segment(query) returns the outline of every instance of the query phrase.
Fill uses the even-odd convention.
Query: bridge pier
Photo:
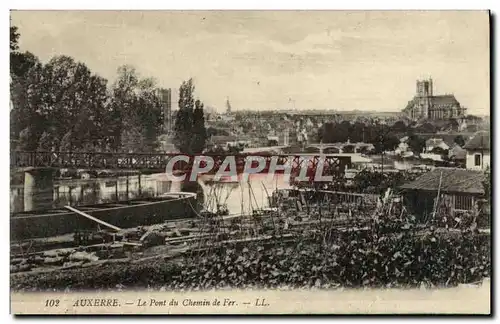
[[[50,168],[35,168],[28,170],[24,170],[24,211],[38,210],[42,209],[53,208],[54,190],[54,180],[53,182],[54,169]]]

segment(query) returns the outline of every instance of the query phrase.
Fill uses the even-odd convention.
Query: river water
[[[171,183],[165,180],[161,174],[153,174],[149,175],[140,175],[140,185],[138,175],[113,178],[96,178],[85,180],[54,180],[53,207],[61,207],[67,205],[73,206],[113,202],[142,197],[154,197],[169,192],[171,188]],[[24,192],[23,185],[13,185],[10,189],[11,193],[10,198],[10,204],[11,212],[20,212],[24,210]]]
[[[250,213],[254,209],[269,207],[269,198],[276,189],[290,188],[289,182],[282,174],[268,175],[263,175],[253,174],[251,175],[240,175],[236,181],[222,181],[211,183],[211,176],[201,177],[198,181],[203,189],[205,200],[205,207],[209,210],[215,211],[217,204],[226,205],[230,214]]]
[[[182,183],[173,181],[164,174],[154,174],[150,175],[141,175],[139,185],[139,179],[137,175],[125,177],[111,178],[97,178],[86,180],[54,180],[53,207],[61,207],[67,205],[73,206],[105,203],[143,197],[155,197],[165,193],[183,191],[184,187]],[[247,213],[253,209],[267,207],[268,203],[267,197],[277,188],[290,188],[287,180],[281,175],[251,175],[246,178],[241,173],[236,181],[222,180],[213,182],[213,176],[205,175],[200,176],[198,180],[198,193],[204,197],[199,197],[204,203],[206,209],[215,211],[217,204],[226,205],[230,214]],[[10,207],[12,212],[20,212],[24,210],[24,191],[22,185],[11,186]]]

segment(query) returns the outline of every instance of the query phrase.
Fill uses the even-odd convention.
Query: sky
[[[207,105],[224,112],[226,99],[229,98],[233,110],[258,110],[309,109],[401,111],[416,93],[416,80],[432,77],[434,84],[434,94],[454,94],[460,103],[469,109],[469,113],[483,115],[490,113],[489,18],[487,11],[237,11],[11,11],[11,20],[21,33],[20,50],[33,52],[44,62],[57,55],[68,55],[86,64],[92,71],[113,82],[118,67],[125,64],[134,66],[142,76],[155,78],[159,86],[174,89],[173,100],[182,81],[193,77],[196,88],[196,95]]]

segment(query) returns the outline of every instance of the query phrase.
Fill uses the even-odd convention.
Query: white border
[[[1,277],[2,291],[3,322],[10,322],[14,320],[12,316],[7,315],[10,309],[9,290],[9,267],[8,256],[9,242],[8,205],[9,189],[8,185],[9,173],[8,151],[9,123],[8,105],[9,83],[7,76],[8,66],[8,41],[9,9],[116,9],[236,9],[300,9],[304,10],[309,9],[359,9],[429,9],[436,10],[443,9],[454,10],[477,9],[481,10],[491,9],[498,14],[500,0],[453,1],[423,0],[410,2],[406,1],[368,1],[354,0],[338,2],[310,0],[306,1],[289,0],[280,2],[267,0],[223,1],[218,0],[204,1],[183,0],[174,2],[141,0],[136,2],[91,0],[83,1],[51,1],[19,1],[1,2],[6,7],[1,12],[2,31],[0,44],[2,44],[1,58],[0,63],[3,67],[4,77],[0,79],[2,83],[0,88],[1,100],[5,109],[0,110],[4,114],[0,120],[3,124],[0,128],[4,133],[2,137],[2,156],[0,168],[2,191],[0,198],[4,201],[1,205],[4,209],[2,220],[4,223],[2,227],[4,240],[1,245],[3,254],[3,264]],[[499,142],[495,137],[495,150],[499,152]],[[187,321],[199,322],[206,319],[194,318]],[[491,89],[498,95],[498,82],[495,82],[495,89]],[[105,323],[109,319],[94,319],[99,323]],[[270,319],[254,318],[251,321],[267,321]],[[495,249],[495,261],[499,260],[498,253],[499,249]],[[65,318],[62,322],[70,323],[73,318]],[[496,33],[494,43],[498,43],[498,27]],[[495,191],[495,201],[499,201],[499,193]],[[177,318],[163,318],[160,320],[180,320]],[[495,122],[499,124],[499,113],[495,117]],[[499,278],[497,269],[495,268],[495,279]],[[419,321],[429,321],[429,319],[423,318]],[[496,228],[500,221],[495,220]],[[335,321],[343,320],[339,318],[334,318]],[[495,101],[491,105],[495,107]],[[28,319],[32,321],[37,319]]]

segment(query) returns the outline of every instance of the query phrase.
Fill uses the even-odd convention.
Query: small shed
[[[476,202],[484,197],[485,193],[483,182],[486,178],[485,172],[458,168],[450,168],[438,167],[422,175],[415,180],[401,186],[405,200],[405,204],[411,213],[417,216],[429,215],[433,211],[434,203],[439,191],[441,201],[449,205],[453,213],[473,210]]]

